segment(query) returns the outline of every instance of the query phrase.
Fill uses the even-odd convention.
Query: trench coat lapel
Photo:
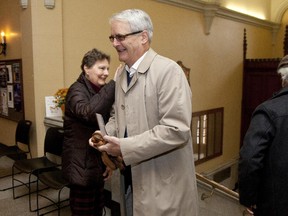
[[[127,74],[124,66],[124,69],[121,73],[119,77],[120,79],[120,83],[121,89],[124,90],[122,91],[126,93],[128,91],[127,82]]]
[[[127,86],[127,74],[125,69],[124,69],[121,74],[120,77],[120,84],[122,89],[126,94],[129,90],[130,89],[131,89],[136,82],[138,78],[138,71],[136,71],[131,80],[129,86]]]
[[[154,50],[150,48],[147,53],[144,59],[143,60],[140,64],[137,70],[133,76],[129,86],[127,88],[127,74],[125,68],[126,67],[122,67],[124,68],[120,76],[120,84],[122,89],[125,93],[127,92],[134,86],[138,79],[139,75],[138,73],[146,73],[149,68],[151,63],[157,54]]]

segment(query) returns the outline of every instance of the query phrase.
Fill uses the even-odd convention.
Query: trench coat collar
[[[283,95],[288,94],[288,87],[285,87],[283,88],[279,91],[275,93],[271,99],[273,99],[279,97]]]
[[[120,84],[122,89],[125,93],[131,89],[137,81],[139,77],[139,74],[145,74],[148,70],[153,60],[157,54],[152,48],[150,48],[147,53],[142,62],[140,63],[136,72],[133,76],[129,86],[127,86],[127,74],[124,66],[123,69],[123,70],[119,77],[120,79]]]

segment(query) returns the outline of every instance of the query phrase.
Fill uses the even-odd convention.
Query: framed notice
[[[16,59],[14,60],[6,60],[0,61],[0,117],[9,119],[17,122],[22,119],[24,119],[24,104],[23,91],[22,68],[22,63],[21,59]]]
[[[62,113],[62,112],[61,108],[57,107],[56,108],[55,97],[53,96],[46,96],[45,99],[45,103],[46,117],[55,117],[64,115]]]

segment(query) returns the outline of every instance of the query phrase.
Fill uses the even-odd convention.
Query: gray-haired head
[[[282,81],[282,85],[283,87],[287,87],[288,85],[288,55],[287,55],[283,57],[280,62],[278,66],[277,72],[279,73],[277,74],[280,74]]]
[[[130,26],[132,32],[134,32],[146,30],[148,33],[148,38],[150,43],[151,43],[153,35],[153,25],[150,16],[145,12],[139,9],[128,9],[123,11],[122,11],[113,15],[110,19],[109,22],[110,24],[114,21],[128,22]]]

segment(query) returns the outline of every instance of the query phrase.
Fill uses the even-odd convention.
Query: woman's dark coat
[[[85,77],[84,73],[82,72],[77,81],[70,86],[66,98],[64,128],[64,138],[62,162],[62,169],[64,175],[72,185],[87,186],[94,185],[98,182],[103,180],[102,176],[104,167],[101,159],[101,155],[98,151],[91,147],[89,145],[88,141],[94,131],[99,129],[96,120],[95,113],[101,113],[106,123],[108,120],[111,108],[114,102],[115,88],[115,82],[112,80],[100,89],[96,90],[92,88],[90,82]]]
[[[272,216],[288,216],[288,129],[288,88],[283,88],[280,92],[267,101],[258,106],[254,112],[249,128],[244,139],[244,143],[240,151],[239,172],[239,187],[240,203],[248,207],[255,204],[257,205],[257,209],[255,215]]]

